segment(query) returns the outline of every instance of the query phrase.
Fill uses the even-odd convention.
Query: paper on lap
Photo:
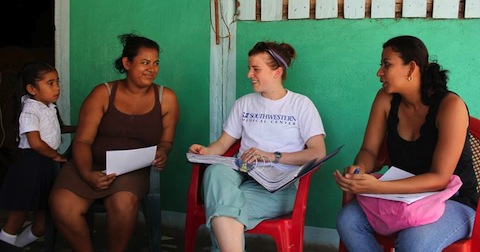
[[[117,176],[146,167],[151,165],[155,157],[157,146],[150,146],[152,147],[137,148],[139,149],[122,150],[106,151],[106,168],[105,173],[108,174],[116,173]]]

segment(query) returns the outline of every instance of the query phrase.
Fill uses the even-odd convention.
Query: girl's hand
[[[67,158],[60,154],[57,154],[57,156],[53,158],[54,161],[59,162],[66,162],[68,161]]]

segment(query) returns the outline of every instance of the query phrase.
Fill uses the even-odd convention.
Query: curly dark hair
[[[398,53],[404,64],[408,64],[409,62],[414,61],[419,66],[421,78],[421,95],[422,103],[426,105],[431,105],[432,99],[434,95],[447,93],[448,89],[447,85],[448,79],[448,70],[444,70],[436,61],[432,62],[429,62],[429,53],[424,43],[419,39],[413,36],[404,35],[392,38],[383,44],[383,49],[390,47],[394,51]]]

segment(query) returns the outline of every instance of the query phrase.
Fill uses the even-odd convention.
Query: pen
[[[358,166],[354,171],[354,174],[359,174],[360,171]]]

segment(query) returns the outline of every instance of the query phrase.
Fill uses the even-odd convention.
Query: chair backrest
[[[472,152],[472,161],[476,175],[477,181],[477,191],[479,191],[480,179],[480,120],[474,117],[470,116],[469,138],[471,146]],[[480,202],[477,206],[477,210],[473,229],[471,239],[472,251],[480,251],[480,211],[478,211],[480,208]]]
[[[477,185],[477,191],[480,191],[480,120],[474,117],[470,116],[469,138],[471,146],[472,152],[472,160],[477,180],[478,184]]]
[[[241,141],[240,139],[236,141],[222,156],[230,157],[233,156],[239,151]]]

